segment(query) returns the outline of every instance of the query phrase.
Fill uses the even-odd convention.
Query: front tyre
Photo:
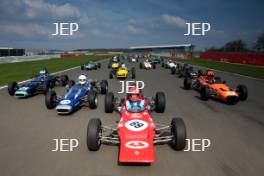
[[[248,90],[246,86],[244,85],[238,85],[236,90],[237,94],[238,92],[239,98],[241,101],[245,101],[247,99],[248,95]]]
[[[108,113],[112,113],[114,109],[114,94],[111,92],[110,92],[106,94],[105,97],[105,112]]]
[[[55,91],[48,91],[46,95],[45,96],[45,104],[47,108],[48,109],[52,109],[56,107],[57,101],[57,96]]]
[[[163,113],[165,110],[166,104],[166,100],[164,92],[158,92],[156,93],[155,102],[155,111],[159,113]]]
[[[189,90],[191,88],[192,80],[189,78],[184,78],[184,88],[185,90]]]
[[[184,149],[186,145],[186,127],[184,122],[183,119],[179,118],[173,118],[171,122],[171,130],[172,138],[171,143],[170,143],[172,148],[175,150],[184,150]]]
[[[100,138],[101,128],[101,124],[102,124],[100,119],[98,118],[94,118],[90,120],[88,124],[87,131],[87,144],[88,150],[92,151],[96,151],[100,149],[101,143]]]
[[[102,80],[100,84],[101,90],[101,94],[106,94],[108,91],[108,84],[107,80]]]
[[[18,86],[17,82],[10,82],[8,85],[8,92],[10,96],[14,96],[15,93],[18,88]]]
[[[98,105],[98,100],[97,93],[96,92],[91,90],[88,94],[89,107],[92,109],[96,109]]]
[[[207,101],[208,100],[210,95],[209,88],[208,86],[203,86],[201,89],[200,96],[202,100]]]

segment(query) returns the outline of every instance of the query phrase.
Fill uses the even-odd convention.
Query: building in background
[[[141,52],[146,53],[158,54],[162,56],[168,56],[176,58],[187,58],[192,57],[193,52],[194,48],[194,45],[190,44],[181,44],[177,45],[167,45],[149,46],[138,46],[130,47],[131,52],[135,52],[137,53]]]
[[[19,49],[4,47],[0,47],[0,57],[11,56],[21,56],[25,55],[25,49]]]

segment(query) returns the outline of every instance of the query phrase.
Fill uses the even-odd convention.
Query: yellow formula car
[[[109,78],[111,79],[114,78],[121,79],[125,79],[131,77],[133,79],[135,79],[136,75],[135,72],[135,68],[133,67],[130,71],[126,68],[123,68],[121,67],[117,69],[112,69],[109,74]]]

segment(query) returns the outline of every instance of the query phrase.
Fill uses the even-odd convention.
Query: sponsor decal
[[[125,126],[126,128],[132,131],[141,131],[147,128],[148,127],[148,123],[142,120],[131,120],[127,122],[126,121]]]
[[[138,141],[130,141],[125,144],[125,145],[127,148],[136,149],[143,149],[148,147],[150,145],[146,142],[144,141],[140,141],[136,140]],[[139,155],[139,152],[138,153]]]

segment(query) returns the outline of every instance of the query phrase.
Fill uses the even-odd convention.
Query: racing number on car
[[[135,122],[133,122],[128,125],[132,126],[136,128],[139,128],[143,126],[144,124],[137,121]]]
[[[147,128],[148,127],[148,123],[142,120],[131,120],[127,122],[126,121],[125,126],[126,128],[132,131],[141,131]]]

